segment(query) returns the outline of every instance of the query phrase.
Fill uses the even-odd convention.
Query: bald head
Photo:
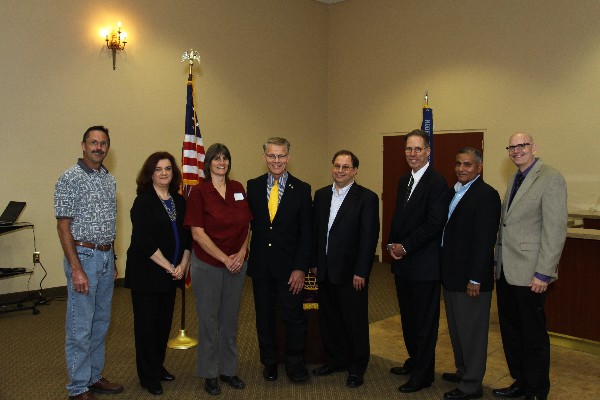
[[[530,134],[522,132],[518,132],[510,136],[508,150],[509,156],[513,162],[519,169],[522,173],[524,171],[535,162],[536,145],[534,143],[533,138]]]

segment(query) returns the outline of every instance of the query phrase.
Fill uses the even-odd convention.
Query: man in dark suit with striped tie
[[[447,194],[448,188],[445,178],[429,165],[430,143],[428,134],[421,130],[414,130],[405,136],[405,156],[412,171],[399,179],[396,209],[392,220],[388,244],[388,250],[393,258],[392,271],[395,275],[395,281],[402,324],[403,336],[409,357],[401,367],[392,367],[391,372],[397,375],[409,375],[409,380],[399,387],[400,392],[407,393],[416,392],[431,385],[434,379],[435,351],[439,323],[440,303],[440,251],[441,233],[446,221],[448,206]]]
[[[260,353],[260,361],[264,365],[263,376],[268,382],[278,379],[276,337],[275,329],[276,321],[276,308],[279,303],[286,330],[286,372],[289,379],[296,382],[306,381],[309,377],[303,358],[307,325],[306,319],[303,309],[303,292],[305,275],[310,267],[312,238],[311,215],[311,190],[310,186],[291,175],[286,169],[289,158],[290,143],[284,138],[275,137],[267,140],[263,147],[268,173],[247,182],[247,197],[253,216],[251,224],[252,235],[247,273],[252,279],[256,314],[256,323]]]

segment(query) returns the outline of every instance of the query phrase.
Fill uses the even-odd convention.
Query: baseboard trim
[[[15,292],[7,294],[0,294],[0,303],[14,302],[19,301],[24,299],[33,298],[34,296],[41,297],[48,301],[58,297],[66,297],[67,293],[66,285],[62,286],[44,289],[36,289],[28,291],[19,292]],[[117,278],[115,281],[115,287],[124,287],[124,278]]]
[[[550,340],[550,344],[557,346],[571,349],[588,353],[596,355],[600,355],[600,342],[574,337],[557,333],[549,332]]]

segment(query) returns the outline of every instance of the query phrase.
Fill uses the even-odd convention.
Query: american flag
[[[198,120],[195,108],[195,96],[193,82],[192,80],[187,80],[187,98],[185,122],[185,135],[183,143],[182,160],[182,172],[183,176],[182,183],[182,195],[187,198],[193,186],[197,185],[204,177],[203,169],[205,153]]]

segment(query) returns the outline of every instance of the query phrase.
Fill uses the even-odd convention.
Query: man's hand
[[[365,287],[366,283],[366,279],[361,277],[357,275],[354,275],[353,280],[353,286],[356,291],[360,291],[361,290]]]
[[[288,281],[289,289],[293,294],[297,294],[301,292],[304,286],[305,275],[304,271],[300,270],[293,270]]]
[[[73,287],[75,291],[82,294],[87,295],[89,290],[89,282],[87,276],[84,271],[80,268],[74,268],[71,273],[72,275],[72,281]]]
[[[394,243],[388,245],[388,250],[390,254],[394,260],[399,260],[405,256],[406,254],[404,247],[400,244]]]
[[[467,286],[467,295],[470,297],[478,297],[480,293],[480,289],[481,285],[480,284],[476,284],[469,282]]]
[[[546,291],[549,284],[539,279],[534,276],[532,279],[531,283],[529,286],[531,287],[531,291],[537,293],[542,293]]]

